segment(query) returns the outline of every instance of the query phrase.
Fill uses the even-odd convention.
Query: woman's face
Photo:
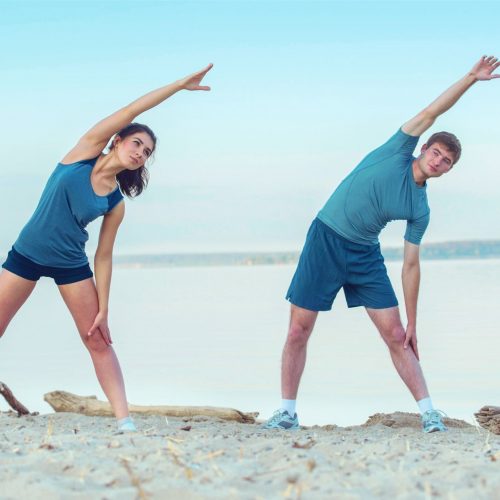
[[[136,170],[143,166],[152,153],[154,148],[154,143],[150,136],[145,132],[136,132],[122,139],[119,137],[116,138],[114,149],[120,161],[125,167],[128,170]]]

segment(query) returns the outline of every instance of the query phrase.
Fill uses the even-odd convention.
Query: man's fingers
[[[419,359],[418,347],[416,339],[412,339],[412,348],[417,359],[418,361]]]
[[[404,344],[404,349],[407,349],[411,339],[411,334],[408,332],[406,332],[406,334]]]

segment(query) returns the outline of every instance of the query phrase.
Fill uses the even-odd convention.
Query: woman
[[[57,166],[48,181],[37,208],[10,251],[0,275],[0,338],[13,317],[32,292],[40,276],[52,277],[73,317],[81,338],[90,353],[99,382],[111,405],[118,421],[118,428],[123,431],[134,431],[135,427],[129,415],[123,378],[117,357],[114,352],[108,324],[108,304],[112,266],[112,253],[116,234],[125,213],[122,192],[130,198],[139,195],[147,185],[148,175],[145,164],[155,149],[156,137],[148,127],[132,122],[138,115],[162,102],[180,90],[211,90],[200,82],[213,65],[209,65],[205,69],[145,95],[101,121],[87,132]],[[103,214],[103,219],[94,261],[95,283],[84,249],[88,236],[84,226]],[[104,149],[114,134],[109,153],[103,154]]]

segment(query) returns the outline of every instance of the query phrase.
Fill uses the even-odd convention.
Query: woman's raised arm
[[[211,87],[199,85],[207,72],[214,66],[210,64],[205,68],[165,86],[150,92],[139,98],[100,121],[84,134],[74,148],[63,158],[63,163],[70,163],[79,159],[86,158],[92,158],[100,154],[114,134],[130,123],[140,114],[156,106],[164,101],[180,90],[188,90],[193,91],[198,90],[209,91]]]

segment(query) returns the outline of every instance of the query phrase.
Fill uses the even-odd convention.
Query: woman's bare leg
[[[18,276],[3,268],[0,274],[0,338],[3,335],[8,325],[19,309],[27,299],[35,287],[36,281],[28,280]]]
[[[75,322],[81,338],[90,353],[99,382],[112,407],[117,419],[121,419],[129,415],[123,378],[120,366],[113,348],[105,342],[101,334],[93,334],[89,338],[88,333],[98,312],[98,298],[94,280],[91,278],[71,284],[57,286]]]

